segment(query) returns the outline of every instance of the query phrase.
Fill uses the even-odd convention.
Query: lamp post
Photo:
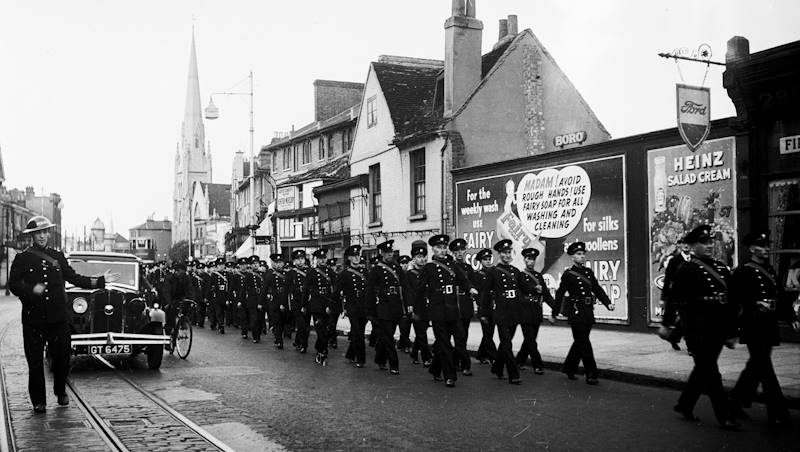
[[[249,96],[250,106],[250,126],[249,130],[250,134],[250,147],[249,151],[250,161],[249,167],[250,205],[249,219],[250,225],[247,226],[253,231],[252,226],[257,226],[257,215],[255,203],[255,179],[254,174],[255,170],[254,157],[254,126],[253,103],[253,72],[249,71],[249,92],[233,92],[229,91],[223,92],[215,92],[211,94],[211,98],[209,104],[205,110],[205,118],[211,120],[219,118],[219,109],[213,104],[213,95],[242,95]],[[253,245],[251,253],[255,255],[255,237],[253,235]]]

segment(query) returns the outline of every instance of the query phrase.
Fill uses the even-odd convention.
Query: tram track
[[[0,451],[4,452],[17,450],[11,419],[11,414],[8,401],[9,400],[8,393],[6,389],[5,373],[2,360],[0,358],[0,397],[2,397],[2,413],[0,413],[0,422],[3,422],[0,426]],[[0,333],[0,348],[2,348],[2,344],[13,321],[9,321],[3,326],[2,333]]]

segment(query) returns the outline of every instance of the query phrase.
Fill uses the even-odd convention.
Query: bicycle
[[[176,314],[175,320],[171,334],[171,345],[170,354],[176,353],[182,359],[187,359],[191,349],[193,336],[192,332],[191,311],[197,306],[195,301],[187,299],[178,301],[178,311]]]

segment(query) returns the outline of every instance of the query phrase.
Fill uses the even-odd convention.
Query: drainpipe
[[[445,165],[444,154],[449,142],[449,135],[446,131],[442,131],[445,141],[440,151],[440,157],[441,165],[440,170],[441,174],[440,201],[440,216],[441,218],[440,233],[444,235],[446,228],[446,196],[445,185],[446,181],[445,174]]]

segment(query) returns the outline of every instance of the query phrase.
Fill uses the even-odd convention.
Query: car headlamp
[[[87,299],[80,297],[74,299],[72,305],[73,311],[77,314],[82,314],[86,312],[88,308],[88,304]]]

